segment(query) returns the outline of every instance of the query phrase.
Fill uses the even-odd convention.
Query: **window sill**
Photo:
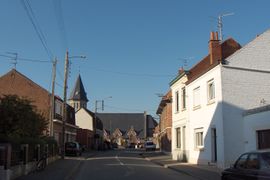
[[[210,105],[215,103],[215,99],[210,100],[208,101],[207,105]]]
[[[203,152],[204,151],[204,147],[197,147],[196,146],[195,151],[199,151]]]
[[[182,111],[186,111],[186,108],[183,108],[181,111],[184,112]]]
[[[193,107],[193,111],[194,111],[201,108],[201,105],[200,105]]]

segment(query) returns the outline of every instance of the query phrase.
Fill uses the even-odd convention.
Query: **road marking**
[[[122,163],[120,159],[119,160],[118,155],[115,156],[116,160],[121,164],[119,165],[122,165],[123,167],[124,163]]]
[[[123,164],[126,166],[133,166],[142,167],[157,168],[165,168],[163,166],[157,165],[151,165],[147,164],[149,165],[145,164]],[[106,164],[104,165],[111,166],[122,166],[119,164]]]

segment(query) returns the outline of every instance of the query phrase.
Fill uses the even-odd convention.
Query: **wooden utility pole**
[[[66,52],[65,61],[64,78],[64,87],[63,100],[62,113],[63,111],[62,120],[63,121],[62,128],[62,149],[61,158],[64,159],[65,153],[65,131],[66,127],[65,129],[66,123],[66,107],[67,91],[67,84],[68,74],[69,64],[69,60],[68,51]]]
[[[53,125],[54,113],[55,112],[54,110],[55,106],[54,99],[55,94],[54,96],[55,87],[56,71],[57,60],[55,57],[55,60],[53,62],[53,69],[52,74],[53,72],[52,79],[52,83],[51,98],[51,102],[50,117],[49,127],[50,131],[50,136],[53,137],[54,135]]]

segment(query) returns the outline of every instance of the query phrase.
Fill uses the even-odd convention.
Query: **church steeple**
[[[80,74],[77,79],[74,87],[72,91],[68,100],[69,100],[69,104],[73,107],[74,107],[75,111],[79,110],[81,108],[87,108],[87,104],[88,100],[81,78]]]

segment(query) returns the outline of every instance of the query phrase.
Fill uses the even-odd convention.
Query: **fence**
[[[45,152],[48,156],[48,163],[52,162],[58,158],[58,152],[57,148],[58,147],[53,144],[30,144],[12,145],[8,143],[3,143],[5,144],[0,144],[0,180],[5,179],[13,179],[19,176],[24,174],[28,174],[33,168],[35,162],[39,160]]]

